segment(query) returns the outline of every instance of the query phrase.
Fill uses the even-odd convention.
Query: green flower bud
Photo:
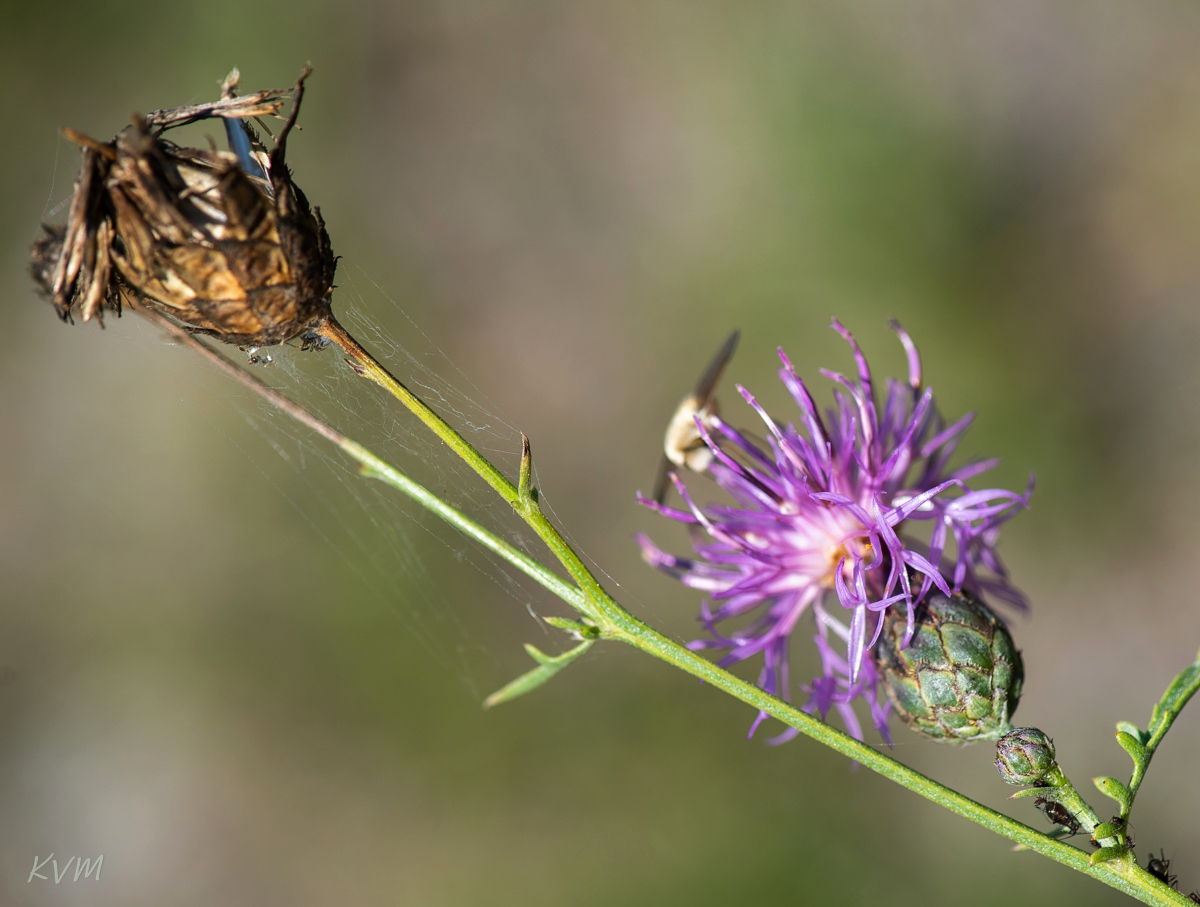
[[[912,729],[931,739],[954,744],[997,738],[1013,729],[1009,718],[1018,705],[1023,679],[1023,663],[1004,624],[981,601],[965,592],[951,597],[933,591],[917,610],[915,630],[909,645],[902,649],[907,620],[904,609],[889,610],[876,650],[876,662],[890,698],[902,720]]]
[[[1056,766],[1053,742],[1045,733],[1035,727],[1018,728],[997,741],[997,753],[995,764],[1003,780],[1009,784],[1034,785]]]

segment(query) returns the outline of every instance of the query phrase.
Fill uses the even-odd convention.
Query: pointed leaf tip
[[[556,628],[568,631],[575,634],[577,638],[594,640],[600,637],[600,628],[592,624],[554,616],[542,617],[544,622]]]
[[[1144,742],[1145,734],[1135,725],[1130,722],[1122,721],[1116,723],[1116,730],[1130,735]]]
[[[1009,796],[1008,799],[1017,799],[1033,797],[1040,797],[1047,800],[1058,802],[1059,797],[1058,793],[1063,788],[1053,787],[1031,787],[1017,792]]]
[[[527,672],[487,697],[483,703],[483,708],[488,709],[521,696],[541,686],[586,651],[595,641],[591,639],[586,639],[576,647],[558,656],[549,656],[527,643],[526,650],[539,666]]]
[[[1136,766],[1140,766],[1147,760],[1147,751],[1142,741],[1136,737],[1124,731],[1117,731],[1116,737],[1119,744],[1130,756],[1133,760]]]
[[[518,495],[521,500],[528,500],[531,496],[531,480],[532,466],[531,447],[528,437],[522,433],[522,451],[518,487]]]
[[[1114,778],[1103,776],[1098,776],[1092,780],[1099,791],[1115,801],[1121,806],[1123,811],[1128,810],[1132,799],[1130,790],[1124,783]]]

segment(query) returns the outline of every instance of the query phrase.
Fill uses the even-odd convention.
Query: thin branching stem
[[[181,343],[197,351],[220,370],[337,446],[360,465],[361,474],[390,484],[540,583],[599,628],[601,638],[622,641],[689,673],[927,799],[994,832],[1150,905],[1192,905],[1191,901],[1139,867],[1131,851],[1101,864],[1091,865],[1089,854],[976,802],[842,732],[706,660],[638,620],[607,593],[538,507],[536,491],[522,481],[520,490],[443,419],[386,370],[333,319],[326,323],[319,332],[345,352],[355,372],[382,386],[399,399],[484,478],[544,540],[578,585],[569,583],[454,508],[361,445],[354,442],[162,316],[143,308],[145,314]],[[528,473],[528,445],[526,441],[521,473]]]
[[[381,480],[401,491],[538,582],[548,590],[578,610],[586,609],[586,599],[578,588],[565,581],[520,550],[498,538],[361,445],[348,438],[244,369],[239,367],[186,330],[155,311],[142,307],[140,311],[181,344],[194,350],[223,373],[249,389],[291,417],[331,442],[358,463],[360,475]]]
[[[588,609],[581,612],[593,619],[599,618],[589,606],[603,602],[608,596],[590,571],[540,509],[533,488],[528,495],[522,495],[520,490],[455,429],[396,378],[366,350],[331,316],[318,329],[318,334],[339,347],[347,356],[347,362],[356,373],[384,388],[412,412],[470,466],[505,500],[513,507],[551,550],[587,597]]]

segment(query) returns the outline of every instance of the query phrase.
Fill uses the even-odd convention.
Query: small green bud
[[[1016,729],[998,740],[995,764],[1003,780],[1009,784],[1032,785],[1042,780],[1056,765],[1053,741],[1038,728],[1026,727]]]
[[[908,646],[902,648],[908,619],[903,608],[889,609],[876,650],[876,663],[889,696],[900,718],[912,729],[929,738],[953,744],[996,739],[1013,729],[1009,718],[1018,705],[1023,679],[1023,663],[1005,626],[980,600],[966,593],[949,597],[935,591],[926,598],[915,615],[915,631]]]

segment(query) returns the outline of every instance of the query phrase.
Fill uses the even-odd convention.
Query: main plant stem
[[[593,612],[593,605],[608,597],[596,579],[537,505],[537,497],[531,488],[519,489],[456,430],[396,378],[354,339],[331,315],[318,330],[319,335],[336,345],[348,355],[347,362],[356,373],[379,385],[397,398],[483,478],[498,494],[516,510],[551,550],[578,585],[586,598],[584,606],[577,609],[589,618],[597,619],[599,615]],[[528,445],[526,441],[524,454],[528,457]]]
[[[935,781],[713,664],[638,620],[607,593],[537,505],[537,492],[529,486],[529,450],[526,442],[518,488],[443,419],[386,370],[332,318],[319,332],[348,354],[352,369],[395,395],[485,479],[532,526],[578,584],[573,586],[499,537],[450,506],[361,445],[354,442],[163,317],[145,308],[141,311],[185,346],[194,349],[219,369],[331,442],[359,464],[361,473],[395,487],[547,588],[599,628],[601,638],[626,642],[706,682],[927,799],[1024,846],[1151,905],[1189,905],[1193,902],[1141,869],[1131,853],[1092,867],[1088,854],[991,809]]]

